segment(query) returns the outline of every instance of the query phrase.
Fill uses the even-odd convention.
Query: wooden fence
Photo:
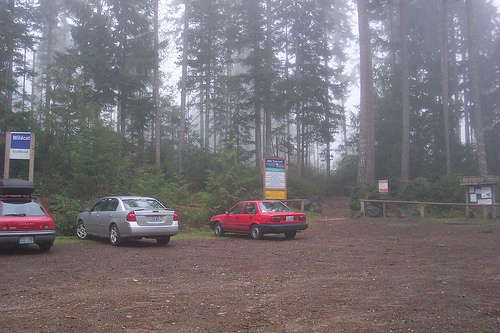
[[[469,218],[469,208],[474,207],[483,207],[484,220],[488,218],[488,207],[493,207],[493,219],[496,219],[497,216],[496,211],[496,207],[500,207],[500,203],[490,204],[452,203],[425,202],[405,201],[381,200],[373,200],[363,199],[360,200],[362,213],[365,215],[365,203],[383,203],[383,216],[386,217],[386,204],[393,204],[416,205],[420,205],[420,216],[423,218],[425,215],[425,206],[449,206],[466,207],[466,217]]]

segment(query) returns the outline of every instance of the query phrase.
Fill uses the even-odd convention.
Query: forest
[[[262,197],[262,158],[279,157],[288,160],[288,198],[305,198],[312,195],[357,195],[374,189],[379,178],[389,180],[391,194],[400,199],[457,202],[464,201],[459,176],[500,175],[500,17],[497,5],[488,0],[83,0],[3,0],[0,4],[0,158],[4,162],[5,134],[8,130],[36,133],[35,172],[34,182],[40,192],[58,203],[51,208],[69,222],[76,212],[99,197],[112,194],[152,195],[171,207],[182,207],[180,220],[206,222],[211,213],[220,213],[239,200]],[[10,178],[28,178],[28,164],[23,160],[10,160]]]

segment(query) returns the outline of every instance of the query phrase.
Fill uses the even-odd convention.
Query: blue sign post
[[[24,160],[29,160],[29,181],[33,182],[34,168],[34,147],[35,137],[34,133],[26,132],[7,132],[6,135],[4,175],[4,179],[9,178],[9,174],[10,162],[11,159]]]

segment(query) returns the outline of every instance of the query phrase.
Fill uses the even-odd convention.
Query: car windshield
[[[290,208],[281,202],[259,202],[259,206],[260,210],[262,213],[275,212],[290,212],[291,210]]]
[[[152,199],[134,198],[136,199],[125,199],[124,198],[123,203],[126,209],[130,210],[147,209],[165,209],[165,208],[159,201]]]
[[[41,206],[36,200],[32,199],[2,199],[1,202],[0,216],[46,216],[45,212]]]

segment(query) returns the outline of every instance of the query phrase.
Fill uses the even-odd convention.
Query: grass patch
[[[180,233],[172,237],[183,239],[213,239],[217,237],[212,233],[214,232],[206,231],[194,231],[196,232],[184,233]]]
[[[81,240],[79,239],[75,236],[57,236],[54,242],[56,244],[67,244],[80,242]]]

